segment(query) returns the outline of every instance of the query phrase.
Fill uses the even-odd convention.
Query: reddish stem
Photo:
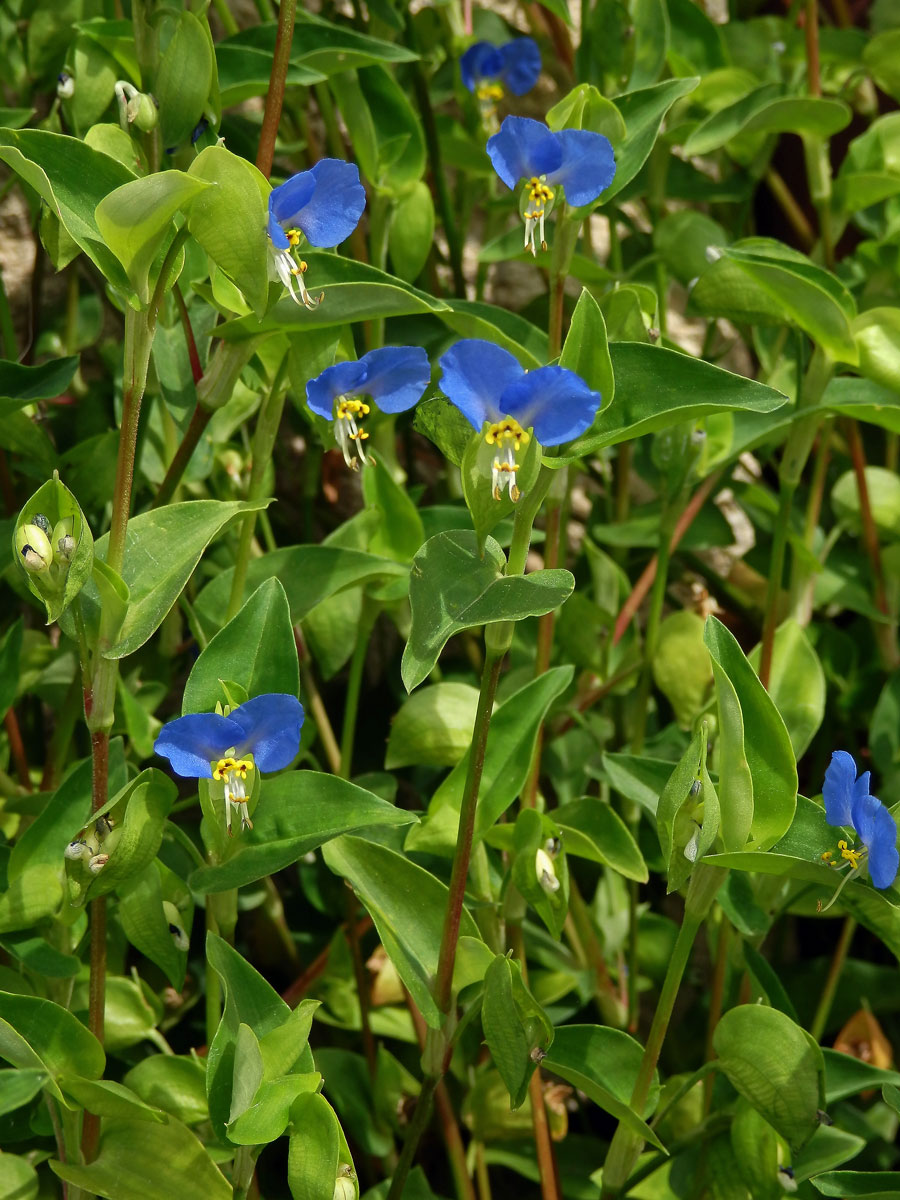
[[[9,740],[11,754],[16,766],[17,774],[24,789],[28,792],[33,792],[27,759],[18,721],[14,711],[11,707],[5,714],[4,722]]]

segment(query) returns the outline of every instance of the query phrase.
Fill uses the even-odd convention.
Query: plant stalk
[[[271,174],[278,128],[280,122],[293,35],[297,0],[280,0],[276,40],[256,161],[256,166],[267,179]]]

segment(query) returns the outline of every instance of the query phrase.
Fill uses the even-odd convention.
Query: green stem
[[[810,1034],[816,1042],[820,1041],[825,1030],[838,984],[858,922],[850,915],[845,917],[839,940],[835,948],[827,977],[810,1028]]]
[[[350,665],[343,719],[341,743],[340,773],[343,778],[350,779],[352,762],[357,716],[367,652],[372,631],[378,615],[378,607],[372,603],[364,601],[363,609],[357,632],[357,638]]]
[[[419,1143],[430,1119],[434,1096],[441,1076],[433,1073],[425,1076],[391,1182],[386,1200],[402,1200],[408,1175]]]
[[[779,621],[782,590],[782,580],[793,498],[796,485],[782,482],[778,510],[770,555],[763,625],[759,677],[764,687],[768,688],[771,671],[775,635]]]
[[[268,178],[271,172],[279,123],[281,116],[287,74],[289,66],[296,11],[296,0],[280,0],[276,40],[256,161],[257,168]]]
[[[421,59],[417,58],[410,66],[416,102],[420,113],[430,167],[447,244],[451,270],[456,294],[464,298],[466,294],[465,277],[463,271],[462,246],[458,225],[457,212],[452,202],[443,167],[436,122],[427,81],[421,65]],[[406,23],[407,40],[410,47],[418,56],[420,52],[417,34],[411,13],[407,10]]]
[[[261,406],[254,433],[252,449],[252,465],[247,497],[248,501],[258,501],[261,497],[266,468],[272,456],[282,417],[286,393],[282,385],[287,368],[286,355],[277,372],[269,394]],[[256,511],[245,514],[241,527],[226,621],[230,621],[241,608],[256,522]]]
[[[307,707],[313,718],[331,773],[341,775],[341,752],[311,668],[309,652],[300,625],[295,625],[294,630],[298,658],[301,692]]]
[[[711,903],[726,874],[722,870],[698,864],[692,875],[685,904],[685,914],[670,959],[629,1106],[636,1114],[643,1114],[682,979],[690,957],[695,938]],[[612,1141],[603,1170],[603,1197],[615,1196],[621,1191],[643,1147],[643,1140],[620,1121]]]
[[[213,6],[222,24],[226,37],[231,37],[239,32],[239,26],[228,5],[228,0],[213,0]]]
[[[451,874],[447,910],[443,930],[435,986],[435,1000],[441,1013],[446,1014],[450,1012],[452,998],[452,979],[473,836],[476,808],[493,705],[502,662],[506,648],[494,649],[487,644],[487,639],[492,627],[486,629],[486,654],[476,713],[467,774],[460,812],[458,835]]]
[[[810,555],[814,553],[813,548],[824,496],[830,452],[830,440],[835,421],[833,416],[823,421],[818,434],[816,455],[809,490],[804,527],[803,542]],[[791,597],[790,616],[805,627],[811,619],[813,603],[814,577],[805,557],[794,556],[791,568]]]
[[[652,676],[652,665],[657,646],[667,585],[673,534],[683,503],[677,502],[666,502],[660,521],[656,571],[650,594],[649,607],[644,639],[642,672],[638,692],[635,722],[631,742],[631,750],[634,755],[642,753],[646,732],[647,714]]]
[[[564,317],[565,285],[578,237],[580,224],[569,216],[568,207],[564,200],[559,204],[555,227],[555,232],[551,257],[551,289],[548,325],[548,359],[552,360],[558,357],[562,349]]]

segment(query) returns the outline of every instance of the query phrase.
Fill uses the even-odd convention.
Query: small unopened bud
[[[151,95],[144,93],[139,93],[129,99],[126,108],[126,119],[144,133],[151,131],[158,124],[158,105]]]
[[[163,910],[168,926],[169,932],[177,949],[186,952],[190,946],[189,938],[183,926],[181,916],[175,905],[168,901],[163,901]]]
[[[553,861],[544,849],[538,849],[535,858],[535,866],[537,877],[541,887],[548,893],[556,893],[560,887],[560,882],[556,874]]]
[[[541,1046],[534,1046],[530,1052],[529,1057],[533,1063],[540,1064],[546,1056],[546,1052]]]
[[[705,249],[705,257],[708,263],[714,263],[722,257],[723,253],[722,249],[713,245],[708,245]]]
[[[74,517],[66,517],[58,521],[53,529],[51,537],[51,543],[61,559],[67,562],[71,561],[76,548],[76,542],[74,536]]]
[[[357,1191],[355,1181],[355,1174],[350,1164],[340,1163],[333,1193],[333,1200],[356,1200]]]
[[[17,543],[19,548],[21,560],[28,571],[41,572],[48,570],[53,560],[53,555],[51,545],[46,534],[38,525],[31,523],[20,527],[17,536]]]
[[[683,852],[685,858],[692,863],[696,862],[698,853],[701,828],[699,825],[695,825],[694,831],[691,837],[685,846]]]
[[[81,840],[74,840],[68,844],[65,850],[64,855],[67,860],[74,861],[84,860],[89,854],[89,850],[85,842]]]
[[[107,864],[109,860],[109,855],[104,853],[100,853],[95,855],[89,860],[88,867],[92,874],[99,874]]]
[[[73,77],[68,73],[64,71],[59,73],[57,80],[57,95],[60,100],[65,100],[69,99],[74,95],[75,87],[75,83]]]
[[[111,816],[104,815],[96,819],[94,826],[94,830],[97,836],[102,842],[112,830],[115,826],[115,822]]]
[[[561,838],[554,836],[547,839],[544,844],[544,850],[549,857],[554,858],[559,854],[561,847]]]
[[[35,513],[31,519],[31,523],[39,528],[50,538],[51,536],[51,524],[48,518],[43,513]]]
[[[788,1166],[778,1166],[778,1180],[782,1188],[786,1192],[793,1193],[797,1191],[798,1185],[792,1168]]]

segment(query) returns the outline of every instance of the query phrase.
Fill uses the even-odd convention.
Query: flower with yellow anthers
[[[409,409],[420,399],[430,379],[431,371],[427,355],[421,347],[385,347],[370,351],[360,359],[335,364],[307,383],[306,394],[308,406],[313,412],[327,420],[332,420],[335,438],[347,464],[352,469],[369,462],[364,445],[369,435],[362,422],[371,413],[370,405],[358,397],[365,395],[375,401],[382,412],[394,414]]]
[[[190,714],[165,723],[154,745],[156,753],[167,758],[176,774],[188,778],[207,778],[224,785],[226,829],[231,836],[232,808],[239,813],[242,830],[252,829],[248,805],[247,780],[253,769],[267,772],[279,770],[288,765],[297,754],[304,714],[298,699],[290,694],[273,693],[256,696],[226,714],[216,713]]]
[[[308,171],[298,173],[272,191],[269,196],[267,231],[274,254],[274,269],[295,302],[314,309],[323,297],[311,298],[303,280],[309,266],[298,254],[303,237],[313,247],[333,247],[346,239],[357,226],[365,205],[365,191],[360,182],[358,168],[353,164],[334,159],[322,159]]]
[[[456,344],[440,358],[442,390],[496,453],[491,458],[491,487],[494,498],[499,500],[505,491],[514,502],[522,494],[516,479],[521,465],[517,457],[521,449],[529,444],[532,434],[542,446],[552,446],[571,441],[591,425],[602,398],[574,372],[558,366],[542,367],[526,372],[512,354],[493,343],[478,339],[465,339]]]
[[[486,150],[498,175],[513,190],[522,179],[527,181],[523,201],[522,214],[526,224],[525,246],[536,252],[535,233],[537,228],[542,247],[546,248],[544,224],[550,205],[556,202],[556,189],[562,188],[568,205],[578,207],[594,202],[613,181],[616,167],[612,146],[605,136],[585,130],[552,131],[543,123],[527,118],[510,116],[504,120],[499,131],[488,140]]]
[[[519,37],[497,47],[486,41],[476,42],[465,51],[460,59],[460,72],[464,86],[481,100],[502,98],[506,90],[517,96],[526,94],[536,83],[541,71],[541,55],[537,44],[531,37]]]
[[[863,865],[867,866],[870,878],[875,888],[884,889],[892,885],[900,868],[900,855],[897,848],[897,826],[891,814],[878,798],[870,794],[870,772],[865,772],[857,779],[855,762],[848,752],[835,750],[825,774],[823,793],[827,821],[831,825],[854,829],[862,844],[862,849],[854,849],[845,838],[838,842],[843,867],[849,864],[851,876],[858,873]],[[830,851],[821,857],[833,865],[838,866]]]

